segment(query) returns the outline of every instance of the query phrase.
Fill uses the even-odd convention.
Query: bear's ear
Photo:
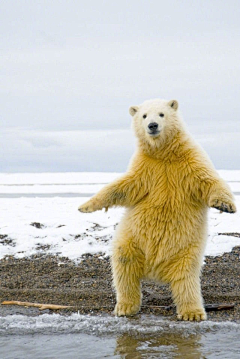
[[[138,106],[132,106],[129,108],[129,112],[131,116],[134,116],[139,109]]]
[[[168,105],[175,110],[179,109],[178,108],[178,104],[177,100],[172,100],[168,102]]]

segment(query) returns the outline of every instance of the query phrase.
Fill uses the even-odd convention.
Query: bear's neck
[[[154,158],[160,160],[168,160],[172,161],[179,160],[183,156],[187,149],[187,144],[189,141],[189,135],[185,131],[179,130],[173,135],[168,137],[161,140],[157,139],[154,141],[149,142],[144,139],[138,139],[138,146],[139,150],[149,157]]]

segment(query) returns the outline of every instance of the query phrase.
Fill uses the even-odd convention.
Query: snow
[[[111,209],[107,212],[103,210],[89,214],[80,213],[77,209],[79,205],[87,200],[89,196],[98,191],[105,184],[111,181],[120,175],[116,173],[73,173],[9,174],[1,173],[0,178],[0,211],[1,215],[0,228],[0,258],[11,255],[20,258],[42,253],[63,256],[78,262],[83,254],[90,253],[100,253],[104,255],[109,255],[111,251],[111,241],[115,226],[119,221],[124,211],[123,207]],[[240,238],[218,233],[240,233],[240,222],[239,213],[233,214],[221,213],[212,208],[209,212],[209,234],[206,255],[216,256],[229,251],[235,246],[240,244]],[[227,180],[232,189],[236,194],[236,203],[239,209],[240,205],[240,171],[220,171],[221,176]],[[39,229],[37,223],[41,224]]]
[[[84,253],[92,253],[103,252],[109,255],[109,241],[114,231],[114,226],[118,221],[121,213],[124,209],[110,209],[107,214],[103,211],[99,211],[95,213],[87,214],[80,213],[77,209],[80,204],[84,202],[88,198],[63,198],[59,197],[49,198],[22,198],[4,198],[1,205],[2,223],[0,230],[0,234],[7,234],[9,238],[13,240],[13,244],[2,246],[1,253],[1,258],[5,255],[13,255],[19,258],[39,253],[38,247],[49,246],[44,251],[48,253],[61,255],[73,260],[80,258]],[[30,223],[39,223],[44,226],[41,228],[36,228]],[[96,223],[100,226],[100,230],[94,230]]]

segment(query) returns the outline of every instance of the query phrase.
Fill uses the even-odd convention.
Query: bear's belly
[[[198,207],[187,204],[181,207],[181,210],[177,210],[173,211],[171,207],[161,206],[153,206],[147,209],[140,206],[131,209],[127,212],[123,222],[130,231],[132,238],[138,247],[143,251],[145,258],[144,273],[144,277],[155,280],[164,281],[164,268],[174,262],[189,255],[198,261],[203,254],[207,237],[207,207],[202,206]]]
[[[206,235],[207,213],[207,207],[196,203],[190,203],[186,201],[173,208],[170,202],[163,205],[148,206],[140,204],[133,208],[128,210],[124,218],[124,222],[130,230],[134,238],[134,240],[144,252],[146,256],[152,258],[159,257],[160,253],[168,257],[172,254],[177,252],[190,245],[197,245],[198,242],[202,241],[203,236]]]

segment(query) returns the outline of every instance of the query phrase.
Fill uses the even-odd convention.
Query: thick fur
[[[173,299],[176,305],[178,319],[189,320],[203,320],[207,318],[203,305],[200,284],[200,275],[207,235],[207,215],[208,207],[214,207],[222,211],[233,213],[236,211],[233,196],[228,186],[219,176],[205,153],[196,144],[185,129],[182,121],[178,113],[178,105],[177,101],[155,100],[145,101],[142,105],[131,107],[129,111],[133,118],[133,125],[138,141],[138,148],[125,175],[105,187],[87,202],[79,207],[80,212],[91,212],[114,206],[123,206],[127,208],[124,216],[116,231],[113,247],[112,264],[113,278],[117,296],[117,302],[114,313],[119,316],[129,316],[138,312],[141,304],[141,296],[140,281],[144,278],[169,283],[172,291]],[[161,132],[155,136],[150,134],[148,125],[153,122],[157,123]]]

